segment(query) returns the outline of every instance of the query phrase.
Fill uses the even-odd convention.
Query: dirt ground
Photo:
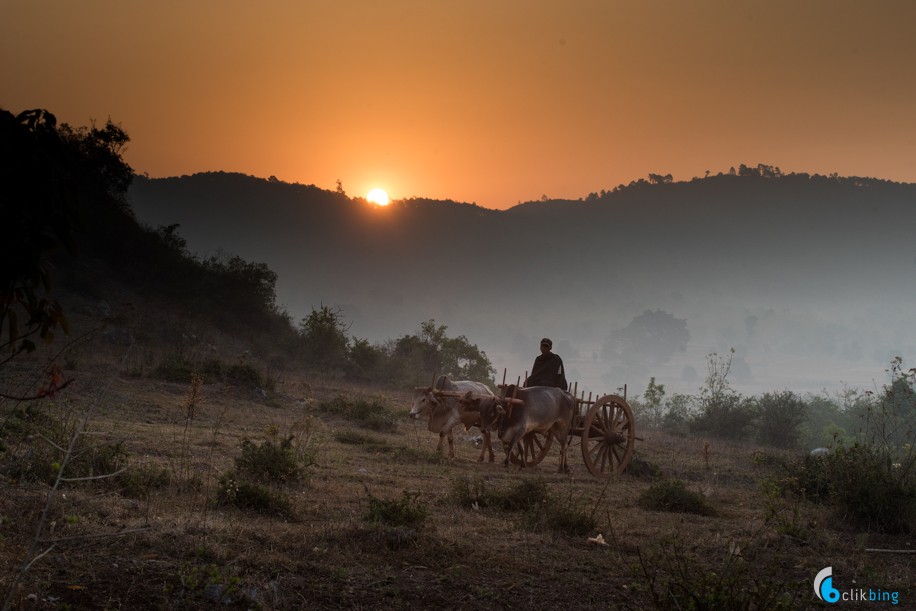
[[[814,595],[812,580],[822,568],[832,566],[835,587],[898,592],[898,608],[916,608],[914,537],[845,531],[828,507],[768,495],[762,481],[780,476],[779,464],[793,455],[777,450],[642,430],[630,474],[597,480],[585,468],[577,441],[570,450],[571,474],[557,473],[557,444],[541,464],[524,470],[477,460],[476,429],[457,435],[457,459],[436,457],[437,437],[407,417],[412,394],[286,375],[271,392],[223,383],[202,385],[189,421],[187,407],[191,385],[130,376],[120,366],[99,360],[68,373],[77,381],[41,408],[75,420],[89,412],[88,429],[103,443],[121,443],[128,467],[154,466],[170,474],[170,482],[133,498],[104,479],[69,483],[50,499],[48,485],[0,479],[0,593],[14,609],[172,609],[205,608],[317,609],[362,608],[560,609],[726,608],[826,608]],[[302,478],[279,487],[289,500],[289,510],[279,516],[215,504],[220,477],[232,469],[243,439],[258,441],[289,434],[314,461]],[[501,492],[526,481],[543,482],[550,501],[595,521],[591,533],[571,535],[550,526],[532,527],[524,512],[462,505],[455,497],[462,485]],[[715,510],[711,516],[644,510],[639,496],[663,478],[682,480]],[[371,430],[337,414],[322,412],[322,403],[338,397],[380,402],[398,417],[393,431]],[[427,513],[421,523],[399,524],[368,520],[374,502],[407,499]],[[849,603],[844,608],[872,608],[893,603]],[[34,541],[39,523],[45,524],[38,545]],[[873,548],[899,550],[907,553],[871,552]],[[12,407],[0,404],[4,418]]]

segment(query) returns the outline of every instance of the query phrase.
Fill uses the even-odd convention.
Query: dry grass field
[[[287,374],[268,393],[244,384],[173,382],[130,375],[124,364],[97,354],[66,374],[76,380],[53,400],[32,404],[23,419],[58,426],[63,435],[89,413],[80,451],[96,457],[87,475],[126,468],[118,477],[66,483],[49,499],[49,485],[5,476],[0,482],[0,593],[13,609],[177,609],[200,608],[315,609],[439,608],[460,609],[796,609],[826,607],[813,596],[812,581],[820,569],[832,565],[835,584],[900,592],[898,608],[914,608],[912,583],[916,554],[867,552],[871,548],[916,551],[914,537],[851,532],[838,524],[831,508],[768,492],[765,482],[786,475],[780,465],[794,455],[770,449],[643,430],[629,473],[599,481],[586,471],[577,439],[570,449],[571,474],[557,474],[557,444],[542,463],[527,470],[476,461],[475,430],[457,435],[457,459],[436,456],[437,437],[407,417],[412,395]],[[706,502],[707,514],[646,510],[640,499],[655,486],[676,479]],[[254,488],[241,487],[238,462],[247,449],[285,448],[302,470],[270,480],[270,457],[257,458],[245,478]],[[7,457],[17,455],[21,469],[57,466],[45,440],[34,437],[6,448]],[[15,405],[0,403],[8,435]],[[886,603],[842,604],[848,608],[875,608]]]

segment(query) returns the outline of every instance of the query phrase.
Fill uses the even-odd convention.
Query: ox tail
[[[572,441],[573,433],[573,428],[576,421],[578,409],[577,410],[578,405],[576,397],[570,393],[566,392],[567,399],[571,402],[570,417],[567,423],[567,439],[566,437],[567,448]]]

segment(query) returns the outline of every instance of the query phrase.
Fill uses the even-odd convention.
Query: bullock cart
[[[624,396],[613,394],[600,395],[592,399],[591,392],[586,399],[584,391],[579,396],[574,389],[572,393],[578,409],[574,412],[569,434],[580,439],[583,461],[591,474],[599,478],[614,474],[622,474],[632,458],[637,440],[635,422],[632,411]],[[537,432],[529,433],[522,438],[521,449],[514,447],[508,459],[515,464],[537,465],[548,454],[554,439],[552,432],[543,433]],[[513,396],[503,396],[496,399],[507,409],[525,409],[524,402],[514,395],[518,385],[510,387],[504,383],[499,385],[504,395],[509,388],[513,388]],[[436,395],[470,398],[467,393],[452,393],[445,391],[434,391]]]
[[[591,474],[597,478],[623,473],[632,458],[637,440],[635,422],[632,410],[624,397],[616,394],[599,395],[593,399],[591,392],[586,399],[584,391],[579,395],[573,390],[577,406],[570,429],[570,436],[580,438],[583,461]],[[553,440],[553,434],[536,432],[525,436],[522,443],[525,453],[525,463],[535,465],[541,462],[550,450]],[[517,449],[510,458],[514,463],[520,463]]]

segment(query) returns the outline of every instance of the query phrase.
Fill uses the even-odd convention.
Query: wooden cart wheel
[[[534,466],[541,462],[549,451],[553,440],[553,435],[550,431],[546,433],[534,432],[526,435],[522,438],[522,445],[524,450],[525,464],[529,466]],[[513,465],[521,465],[518,446],[516,446],[510,454],[509,458]]]
[[[635,424],[631,408],[623,398],[617,395],[606,395],[597,400],[590,408],[585,417],[582,433],[582,451],[584,462],[591,473],[596,477],[614,473],[619,474],[625,470],[632,457],[635,446]]]

